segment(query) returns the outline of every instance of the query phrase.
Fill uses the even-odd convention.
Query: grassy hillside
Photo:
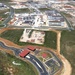
[[[8,30],[4,32],[0,35],[1,37],[9,40],[17,44],[19,44],[19,40],[23,32],[23,29],[18,30],[20,29],[17,29],[13,30]]]
[[[63,54],[68,60],[71,64],[73,69],[73,71],[71,75],[75,75],[75,30],[73,31],[64,31],[62,32],[61,43],[61,54]]]
[[[0,33],[0,37],[4,38],[13,42],[19,45],[23,45],[21,46],[28,44],[33,44],[31,43],[19,42],[19,40],[22,35],[24,30],[22,29],[16,29],[14,30],[8,30],[4,32],[1,34]],[[51,31],[47,32],[46,30],[45,35],[46,33],[45,37],[45,41],[43,45],[40,46],[43,46],[48,47],[56,49],[57,43],[57,34],[54,32]],[[35,45],[34,43],[33,45]],[[37,45],[37,44],[36,43],[36,45]]]
[[[37,72],[36,69],[32,65],[17,58],[15,58],[14,56],[5,53],[5,52],[2,52],[0,51],[0,75],[38,75],[38,73]],[[12,62],[15,61],[17,63],[21,64],[21,65],[14,65]],[[10,72],[12,72],[10,73]],[[12,73],[12,74],[11,74]]]

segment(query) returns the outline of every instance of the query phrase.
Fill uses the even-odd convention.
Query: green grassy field
[[[4,32],[1,34],[0,33],[0,37],[7,39],[17,44],[22,46],[30,44],[34,45],[38,45],[37,44],[27,43],[23,42],[19,42],[19,40],[22,35],[24,30],[22,29],[19,30],[17,29],[13,30],[8,30]],[[50,32],[45,32],[46,36],[45,37],[45,41],[43,45],[39,45],[39,46],[43,46],[52,48],[56,49],[57,43],[57,39],[56,41],[57,37],[57,34],[55,32],[49,31]]]
[[[55,32],[51,31],[46,31],[45,34],[45,39],[44,46],[49,47],[55,49],[57,48],[57,34]]]
[[[19,59],[14,56],[4,53],[6,52],[1,52],[0,50],[0,75],[12,75],[10,73],[10,69],[13,75],[38,75],[38,74],[37,70],[33,67],[34,66],[30,64]],[[16,61],[14,62],[18,63],[22,65],[15,65],[11,62]]]
[[[75,75],[75,30],[73,31],[64,31],[62,32],[61,41],[61,54],[63,54],[68,60],[70,62],[73,69],[72,74],[70,75]]]
[[[18,29],[14,30],[8,30],[4,32],[0,35],[1,37],[9,40],[17,44],[21,45],[21,42],[20,44],[19,40],[23,32],[23,29],[18,30]],[[22,43],[22,45],[23,45],[23,44]]]
[[[15,9],[15,13],[27,13],[31,11],[27,8],[23,8],[25,9]]]
[[[16,29],[14,30],[8,30],[4,32],[1,34],[0,33],[0,37],[4,38],[5,39],[9,40],[15,43],[16,44],[23,46],[30,44],[32,43],[19,42],[20,39],[23,33],[24,29]],[[33,45],[34,45],[34,44],[33,43]]]

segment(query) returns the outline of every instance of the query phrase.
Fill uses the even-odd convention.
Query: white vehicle
[[[26,57],[30,59],[30,56],[27,55]]]

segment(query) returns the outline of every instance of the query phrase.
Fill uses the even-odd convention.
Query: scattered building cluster
[[[20,26],[29,26],[33,28],[44,27],[42,26],[47,27],[63,27],[63,28],[67,27],[66,21],[64,19],[61,15],[61,14],[54,10],[49,10],[51,11],[47,11],[43,13],[38,13],[34,12],[36,13],[32,13],[28,14],[30,13],[15,14],[14,18],[9,22],[9,25]]]
[[[15,2],[13,6],[12,4],[11,7],[13,7],[15,9],[21,9],[28,8],[27,5],[23,4],[25,3],[19,2]]]
[[[66,23],[64,19],[61,15],[61,14],[54,10],[52,10],[47,12],[46,11],[47,16],[48,20],[47,18],[48,24],[51,28],[52,27],[60,27],[58,26],[65,27],[66,25]]]
[[[0,3],[0,10],[8,9],[10,8],[6,5],[2,3]]]
[[[29,2],[16,2],[13,4],[11,4],[11,8],[12,6],[17,12],[17,9],[20,9],[21,12],[21,9],[26,9],[30,11],[30,12],[15,13],[13,18],[12,18],[10,22],[8,22],[9,27],[10,26],[12,26],[17,27],[15,26],[20,27],[28,28],[35,29],[33,28],[39,29],[37,28],[41,29],[42,27],[42,29],[49,28],[47,29],[53,28],[57,29],[62,28],[68,28],[67,22],[66,21],[64,17],[57,11],[56,11],[57,10],[66,12],[71,14],[71,15],[75,16],[75,13],[74,8],[75,10],[74,6],[69,5],[66,3],[62,3],[61,5],[61,0],[59,4],[57,0],[56,2],[58,3],[51,3],[51,0],[50,3],[45,3],[43,4],[39,2],[33,1],[34,2],[31,1]],[[0,6],[4,7],[7,6],[3,4]],[[44,12],[40,11],[43,10],[45,7],[45,11]],[[50,8],[54,8],[54,9],[49,9]],[[55,10],[53,10],[55,9],[57,9]]]
[[[34,31],[32,32],[30,37],[29,37],[31,30],[32,29],[25,29],[22,36],[21,35],[20,42],[26,42],[39,44],[43,44],[44,42],[44,40],[45,32],[41,31]]]
[[[32,46],[28,46],[27,48],[20,52],[22,53],[19,53],[19,56],[23,58],[27,56],[30,52],[31,51],[35,51],[36,49],[36,47]]]
[[[59,11],[62,11],[67,13],[73,16],[75,16],[75,6],[71,5],[64,3],[66,4],[61,3],[63,4],[59,3],[60,4],[54,4],[51,6]]]

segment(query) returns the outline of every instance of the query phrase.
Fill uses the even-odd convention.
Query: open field
[[[72,68],[72,74],[70,75],[75,75],[75,30],[73,31],[63,31],[61,37],[61,54],[63,54],[68,60],[71,64]]]
[[[43,12],[48,11],[53,9],[51,8],[39,8],[40,11]]]
[[[8,30],[6,31],[1,34],[0,33],[0,37],[4,38],[5,39],[9,40],[15,43],[16,44],[23,46],[25,45],[32,44],[32,43],[19,42],[20,38],[21,37],[24,30],[22,29],[17,29],[13,30]],[[45,40],[45,41],[43,45],[39,45],[42,46],[43,46],[51,48],[56,49],[57,43],[57,34],[55,32],[51,31],[47,32],[46,30],[45,35],[46,33]],[[33,45],[35,45],[34,43]],[[49,37],[50,37],[50,38],[49,39]],[[36,45],[37,45],[37,44],[36,43]]]
[[[15,9],[15,13],[27,13],[31,11],[27,8],[22,8],[24,9]]]
[[[0,51],[0,75],[38,75],[37,71],[36,70],[32,65],[17,58],[15,58],[15,57],[4,52]],[[16,65],[12,63],[14,61],[19,64],[21,65]]]
[[[9,12],[9,9],[4,9],[6,10],[0,10],[0,18],[2,18],[2,20],[0,22],[0,27],[4,27],[5,25],[2,24],[4,21],[8,16],[9,15],[4,13]]]
[[[0,0],[0,2],[8,2],[12,0],[10,0]]]
[[[56,33],[52,31],[46,31],[45,34],[45,39],[44,46],[49,47],[55,49],[57,48],[57,33]]]

